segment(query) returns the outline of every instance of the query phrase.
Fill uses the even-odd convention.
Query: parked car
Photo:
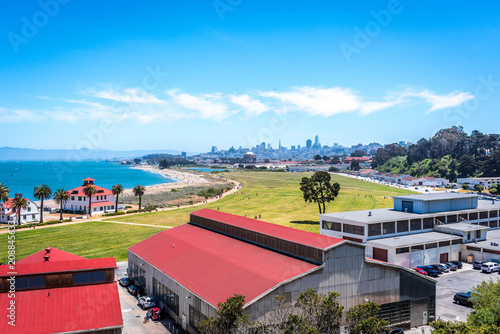
[[[143,292],[142,288],[136,285],[131,285],[127,288],[130,294],[138,296],[142,294],[143,294]]]
[[[429,265],[434,269],[440,271],[442,273],[449,272],[449,269],[442,265],[438,264],[432,264],[434,265]]]
[[[449,263],[452,263],[456,265],[458,269],[462,269],[463,267],[463,265],[461,261],[449,261]]]
[[[422,269],[417,267],[418,268],[414,268],[412,269],[419,273],[425,276],[429,275],[428,274],[425,270]]]
[[[459,304],[471,307],[472,305],[471,295],[468,293],[456,293],[454,297],[454,302]]]
[[[481,265],[486,261],[477,261],[473,262],[473,269],[481,269]]]
[[[132,280],[130,277],[123,277],[123,278],[119,280],[119,284],[124,287],[127,287],[134,284],[133,278]]]
[[[145,309],[148,309],[156,306],[156,302],[154,298],[149,296],[141,296],[143,297],[139,297],[138,302],[141,307]]]
[[[424,270],[426,273],[427,271],[428,276],[434,277],[438,277],[441,273],[441,271],[435,269],[430,266],[420,266],[416,268],[418,268]]]
[[[404,330],[400,328],[396,328],[392,329],[389,333],[390,334],[404,334]]]
[[[489,261],[495,263],[500,264],[500,260],[496,259],[492,259]]]
[[[436,265],[442,267],[444,272],[446,273],[450,272],[450,267],[449,267],[442,263],[439,263]]]
[[[486,262],[481,265],[481,271],[485,273],[491,273],[496,271],[498,272],[500,268],[499,264],[491,262]]]
[[[455,264],[448,262],[442,264],[446,266],[452,271],[456,271],[457,270],[457,266]]]

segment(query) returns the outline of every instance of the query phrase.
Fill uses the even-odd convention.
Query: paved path
[[[171,226],[153,225],[147,224],[132,223],[126,222],[108,221],[105,222],[110,223],[122,224],[131,225],[142,226],[155,227],[169,229],[173,227]]]

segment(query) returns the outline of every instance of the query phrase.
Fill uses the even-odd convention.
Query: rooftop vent
[[[49,261],[50,255],[44,255],[44,262],[48,262]]]
[[[368,216],[372,216],[372,212],[370,210],[368,213]]]
[[[491,242],[490,245],[493,246],[497,246],[500,244],[497,242]]]
[[[50,253],[51,249],[51,247],[48,247],[45,249],[46,253]]]

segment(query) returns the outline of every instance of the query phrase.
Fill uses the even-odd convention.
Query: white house
[[[445,179],[440,178],[428,177],[422,177],[420,178],[408,176],[401,180],[401,183],[412,186],[444,186],[450,183],[449,182],[449,181]]]
[[[112,191],[94,184],[95,179],[89,178],[83,179],[83,185],[68,191],[71,197],[70,200],[63,205],[63,209],[66,210],[75,212],[76,211],[84,211],[88,213],[88,209],[89,200],[87,196],[83,193],[84,188],[89,184],[91,184],[95,186],[97,192],[92,197],[91,203],[92,213],[104,213],[115,209],[115,197],[112,192]]]
[[[15,222],[17,223],[17,212],[13,208],[14,198],[10,198],[5,202],[0,204],[0,223],[4,223]],[[40,220],[40,214],[39,210],[37,206],[32,200],[26,199],[27,203],[28,203],[28,207],[24,209],[21,209],[21,223],[25,223],[36,222]],[[22,194],[16,194],[16,196],[22,196]]]
[[[457,181],[458,184],[480,185],[485,186],[483,187],[487,188],[493,184],[498,183],[500,183],[500,177],[483,177],[479,178],[458,178]]]

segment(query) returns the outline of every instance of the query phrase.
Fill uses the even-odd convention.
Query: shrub
[[[105,216],[114,216],[126,214],[125,213],[124,211],[117,211],[119,212],[106,213],[102,215]]]
[[[175,188],[173,188],[172,187],[171,192],[179,192],[179,190]]]

